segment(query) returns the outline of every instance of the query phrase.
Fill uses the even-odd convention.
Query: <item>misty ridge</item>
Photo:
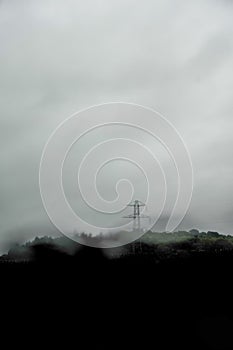
[[[7,253],[0,257],[0,263],[14,263],[40,261],[55,261],[60,260],[69,261],[91,259],[94,261],[118,260],[124,261],[124,259],[153,262],[158,263],[162,261],[195,257],[199,258],[202,256],[208,257],[209,256],[215,257],[227,255],[233,256],[233,237],[230,235],[223,235],[213,231],[203,232],[199,232],[196,228],[189,231],[181,231],[170,233],[164,232],[158,233],[149,231],[137,240],[124,246],[104,249],[96,248],[105,241],[115,241],[128,232],[119,232],[119,236],[114,234],[106,235],[100,234],[96,236],[84,233],[79,234],[75,234],[82,243],[78,243],[64,236],[53,238],[48,236],[38,237],[21,245],[19,244],[14,244]]]

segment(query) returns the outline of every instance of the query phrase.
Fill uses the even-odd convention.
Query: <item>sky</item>
[[[118,0],[87,1],[69,0],[10,0],[0,0],[0,148],[1,166],[0,199],[0,250],[4,250],[10,242],[27,240],[37,235],[59,234],[48,218],[41,201],[38,178],[40,159],[44,146],[52,132],[63,120],[80,110],[96,104],[119,101],[147,106],[158,111],[170,121],[183,137],[192,158],[194,177],[194,188],[191,204],[180,228],[185,229],[215,230],[227,234],[233,234],[233,165],[232,158],[233,140],[232,136],[233,124],[233,39],[233,2],[229,0],[149,0],[143,1]]]

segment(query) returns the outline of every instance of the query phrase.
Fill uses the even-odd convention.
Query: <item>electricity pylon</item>
[[[150,219],[150,217],[145,215],[140,214],[140,207],[142,207],[146,205],[142,202],[138,200],[136,200],[126,205],[132,207],[133,207],[133,214],[131,214],[123,217],[126,218],[132,218],[133,220],[133,231],[139,231],[141,230],[140,219],[143,218],[143,219],[146,218]]]

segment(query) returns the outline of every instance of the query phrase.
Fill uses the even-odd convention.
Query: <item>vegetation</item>
[[[194,229],[188,232],[186,231],[180,231],[172,233],[157,233],[149,231],[138,240],[122,247],[114,248],[110,248],[103,250],[108,257],[114,259],[125,258],[134,256],[139,259],[142,257],[149,260],[158,261],[170,259],[204,255],[213,255],[233,254],[233,237],[219,234],[219,233],[210,231],[206,232],[200,232]],[[13,261],[30,261],[37,260],[76,257],[83,257],[84,250],[88,256],[89,254],[95,254],[98,249],[86,247],[71,240],[65,237],[53,238],[47,236],[40,238],[36,237],[33,241],[25,243],[24,245],[16,245],[11,248],[8,253],[0,257],[0,262]],[[112,235],[108,237],[87,235],[83,233],[79,236],[82,238],[82,242],[90,245],[94,242],[96,244],[102,240],[112,239]],[[120,236],[124,235],[121,231]]]

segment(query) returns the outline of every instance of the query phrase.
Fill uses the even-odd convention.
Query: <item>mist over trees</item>
[[[77,234],[79,239],[83,244],[78,243],[64,236],[56,238],[52,238],[48,236],[41,237],[37,237],[33,240],[21,245],[17,244],[11,247],[7,254],[0,257],[0,262],[7,261],[13,261],[17,262],[24,261],[30,261],[48,259],[58,259],[62,258],[67,259],[83,256],[83,254],[97,256],[97,251],[102,252],[98,255],[102,255],[114,259],[122,259],[128,257],[132,257],[152,259],[157,261],[182,257],[195,256],[202,254],[209,254],[220,255],[229,252],[233,252],[233,237],[222,235],[217,232],[210,231],[206,232],[199,232],[196,228],[189,231],[180,231],[172,233],[157,233],[149,231],[139,239],[127,245],[114,248],[101,249],[91,247],[94,243],[98,248],[98,243],[101,244],[102,240],[117,240],[112,235],[106,236],[101,235],[95,236],[85,233]]]

